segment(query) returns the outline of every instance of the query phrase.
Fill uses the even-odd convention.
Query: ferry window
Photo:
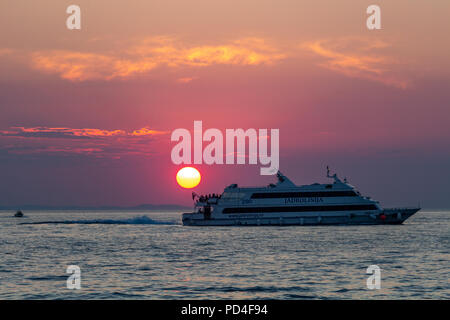
[[[370,205],[338,205],[316,206],[292,206],[270,207],[238,207],[224,208],[223,211],[224,214],[239,213],[257,213],[280,212],[305,212],[310,211],[314,212],[321,211],[350,211],[371,210],[375,210],[379,209],[374,205],[372,204]]]
[[[222,195],[222,199],[229,200],[236,200],[241,199],[245,197],[245,193],[235,192],[224,192]]]
[[[251,196],[252,199],[257,199],[280,198],[290,198],[313,197],[352,197],[358,195],[354,191],[348,190],[350,191],[319,191],[297,192],[273,192],[257,193],[253,193]]]

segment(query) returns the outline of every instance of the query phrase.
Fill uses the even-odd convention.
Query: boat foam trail
[[[153,225],[175,225],[180,223],[169,221],[161,221],[152,219],[146,216],[139,216],[141,217],[136,217],[125,219],[104,219],[82,220],[70,220],[50,221],[46,221],[28,222],[20,223],[20,225],[27,225],[48,224],[109,224],[113,225],[117,224],[124,225],[140,225],[144,224]]]

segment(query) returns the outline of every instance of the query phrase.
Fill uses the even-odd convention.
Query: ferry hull
[[[182,223],[186,226],[292,226],[343,225],[360,225],[401,224],[415,213],[421,208],[396,208],[394,209],[384,209],[381,213],[375,214],[358,214],[350,213],[348,214],[342,213],[331,215],[320,215],[314,214],[308,215],[301,213],[304,215],[292,216],[269,217],[256,215],[252,216],[246,215],[239,215],[212,217],[205,219],[202,215],[190,213],[183,214]]]

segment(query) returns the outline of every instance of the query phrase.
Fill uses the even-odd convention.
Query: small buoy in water
[[[16,212],[14,216],[15,217],[23,217],[24,216],[22,210],[21,212],[20,210]]]

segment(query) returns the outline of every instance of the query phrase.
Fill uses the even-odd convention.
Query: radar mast
[[[330,171],[329,166],[325,167],[327,168],[327,177],[329,178],[333,178],[335,183],[342,183],[342,182],[338,177],[336,173],[335,173],[332,175],[330,175]]]

